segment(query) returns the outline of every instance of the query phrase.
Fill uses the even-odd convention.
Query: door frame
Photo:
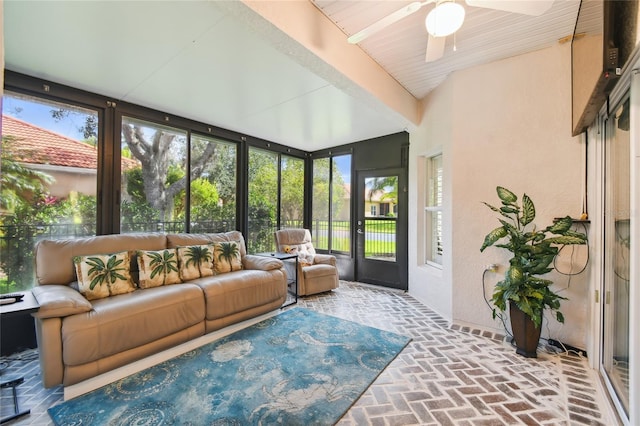
[[[370,169],[356,171],[355,187],[354,214],[352,220],[353,249],[355,266],[354,271],[356,281],[366,283],[408,291],[408,179],[406,167],[389,168]],[[364,179],[371,177],[393,176],[398,175],[396,230],[396,262],[370,259],[364,258],[364,236],[357,231],[362,231],[363,227],[358,225],[358,221],[365,221],[365,194]]]

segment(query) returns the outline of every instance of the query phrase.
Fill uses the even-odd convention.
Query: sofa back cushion
[[[239,249],[241,258],[243,258],[247,253],[243,235],[238,231],[229,231],[231,232],[217,233],[189,234],[184,233],[180,234],[167,234],[167,248],[176,248],[182,246],[188,246],[206,244],[221,242],[230,242],[239,241]]]
[[[74,239],[42,240],[36,243],[35,254],[36,279],[38,285],[57,284],[67,285],[77,280],[73,258],[77,256],[96,254],[114,253],[125,251],[132,253],[138,250],[158,250],[166,247],[167,238],[165,234],[145,233],[143,234],[120,234],[78,238]],[[138,269],[136,256],[130,256],[130,269],[134,282],[138,281]]]

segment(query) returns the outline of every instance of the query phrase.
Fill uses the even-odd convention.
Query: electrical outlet
[[[496,272],[497,272],[498,268],[498,265],[496,264],[487,264],[489,265],[485,265],[485,271]]]

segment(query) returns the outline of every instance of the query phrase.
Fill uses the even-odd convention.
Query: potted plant
[[[509,304],[511,325],[517,348],[517,353],[526,357],[537,357],[536,350],[540,336],[543,311],[549,309],[554,312],[559,323],[564,323],[564,318],[560,310],[560,300],[565,298],[554,292],[550,287],[553,281],[539,277],[552,271],[551,264],[563,245],[586,244],[586,235],[571,230],[572,220],[569,216],[556,220],[553,224],[542,229],[538,229],[532,224],[536,214],[534,204],[525,193],[522,198],[522,205],[518,204],[518,197],[508,189],[498,186],[496,190],[502,206],[495,207],[485,202],[488,207],[500,215],[498,219],[501,225],[490,232],[485,238],[480,251],[494,245],[509,250],[512,254],[503,280],[497,283],[491,300],[494,306],[492,313],[494,320],[498,315],[497,310],[505,312]]]

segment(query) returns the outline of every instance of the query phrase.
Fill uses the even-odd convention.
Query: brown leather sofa
[[[217,234],[163,234],[157,233],[112,235],[62,240],[43,240],[37,243],[35,253],[37,285],[32,291],[41,307],[35,315],[42,379],[45,387],[74,384],[221,328],[280,308],[286,299],[286,274],[282,262],[276,259],[247,255],[243,237],[239,231]],[[152,250],[227,241],[240,241],[241,270],[199,278],[177,284],[142,289],[138,288],[131,292],[89,301],[73,287],[77,279],[73,261],[73,256],[112,253],[124,251]],[[132,256],[131,273],[135,280],[137,265]]]

